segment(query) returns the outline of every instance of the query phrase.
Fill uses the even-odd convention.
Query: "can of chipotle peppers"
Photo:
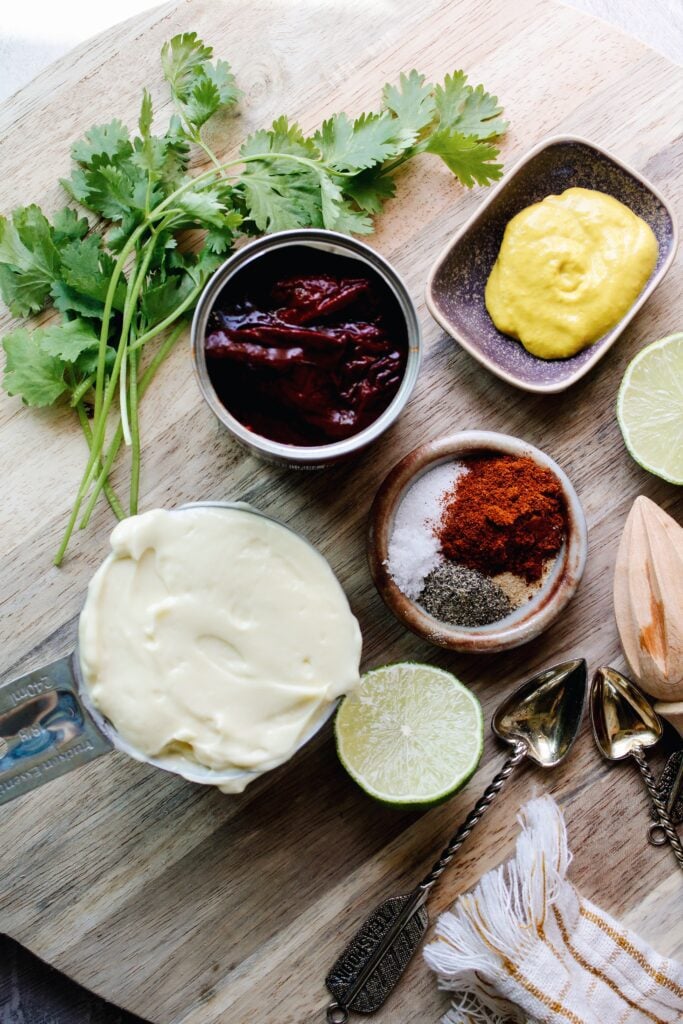
[[[393,424],[409,400],[417,380],[422,347],[416,308],[401,278],[387,261],[364,242],[324,229],[298,229],[264,236],[238,250],[211,276],[200,298],[192,322],[191,341],[194,366],[200,392],[219,420],[239,442],[263,460],[299,469],[317,469],[345,460],[366,448]]]

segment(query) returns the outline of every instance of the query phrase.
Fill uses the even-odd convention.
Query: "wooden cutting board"
[[[365,666],[411,657],[450,668],[474,688],[489,712],[520,677],[572,655],[622,665],[611,605],[611,576],[618,538],[632,499],[643,492],[683,520],[682,492],[639,469],[624,450],[613,412],[617,386],[627,362],[643,344],[683,326],[683,275],[680,258],[647,306],[598,368],[566,394],[541,398],[510,388],[479,367],[434,325],[423,306],[423,288],[430,263],[485,193],[462,189],[438,161],[424,156],[405,172],[372,241],[401,271],[418,306],[428,350],[415,396],[397,426],[357,462],[330,471],[298,474],[264,465],[239,450],[199,398],[186,345],[176,351],[143,404],[143,507],[172,506],[193,499],[245,499],[290,523],[319,545],[346,587],[365,634]],[[462,795],[427,814],[397,813],[372,803],[343,773],[328,734],[290,765],[235,799],[112,755],[0,809],[1,929],[94,991],[158,1024],[313,1023],[323,1020],[325,970],[378,898],[411,887],[501,762],[502,752],[488,736],[484,766]],[[157,53],[175,32],[195,29],[235,66],[244,97],[239,115],[214,132],[214,147],[233,152],[247,133],[286,111],[310,130],[332,111],[372,109],[384,82],[415,66],[435,80],[459,66],[501,98],[511,125],[502,153],[508,165],[547,133],[572,131],[603,144],[648,176],[683,214],[683,140],[679,128],[683,71],[619,32],[549,0],[374,0],[225,0],[188,0],[165,5],[92,41],[53,66],[0,110],[0,210],[35,200],[50,210],[65,201],[56,182],[67,170],[69,145],[94,123],[117,117],[134,124],[143,85],[150,86],[159,116],[169,114]],[[545,636],[510,654],[477,658],[439,652],[408,634],[385,610],[371,583],[364,556],[365,519],[377,484],[395,461],[418,443],[464,427],[508,431],[546,449],[568,471],[584,504],[590,530],[589,565],[578,597]],[[77,617],[89,577],[106,552],[111,516],[103,505],[60,571],[50,565],[81,471],[85,452],[77,426],[68,412],[28,411],[3,395],[0,405],[2,648],[3,680],[72,649]],[[682,880],[670,851],[646,845],[647,803],[634,770],[602,764],[586,727],[569,763],[550,775],[530,768],[518,774],[434,895],[433,916],[512,850],[517,807],[534,792],[550,790],[565,808],[574,855],[572,876],[584,894],[634,927],[666,954],[683,955]],[[378,1021],[437,1021],[447,1004],[419,956]]]

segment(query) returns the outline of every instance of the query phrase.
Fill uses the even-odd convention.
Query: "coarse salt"
[[[461,476],[469,470],[463,463],[454,461],[440,465],[421,476],[408,490],[398,506],[388,547],[387,566],[392,577],[401,591],[412,600],[416,599],[422,591],[425,578],[443,559],[440,543],[435,534],[435,528],[441,519],[445,494],[453,490]]]

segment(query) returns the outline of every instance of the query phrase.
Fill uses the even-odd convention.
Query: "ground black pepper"
[[[432,570],[426,577],[418,602],[430,615],[444,623],[469,627],[483,626],[500,620],[512,611],[513,607],[502,588],[481,573],[450,561],[445,561]]]

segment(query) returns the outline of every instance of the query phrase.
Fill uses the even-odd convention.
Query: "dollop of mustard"
[[[527,207],[508,222],[498,256],[485,288],[485,305],[497,329],[518,339],[530,353],[544,359],[568,358],[598,340],[624,316],[645,285],[657,261],[658,243],[649,225],[618,200],[597,190],[574,187]]]

